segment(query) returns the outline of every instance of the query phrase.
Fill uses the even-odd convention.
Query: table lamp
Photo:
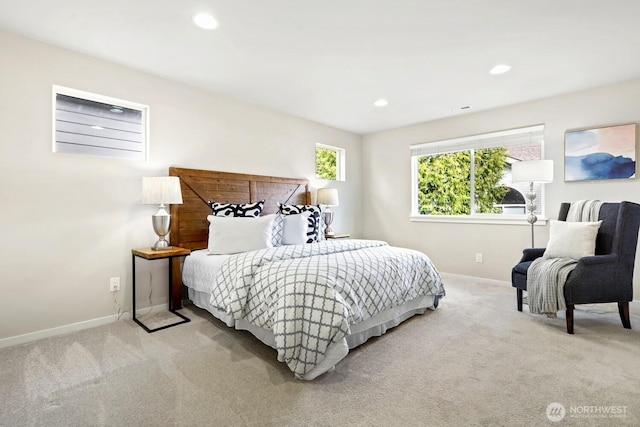
[[[152,217],[152,224],[155,232],[159,238],[151,249],[158,250],[166,250],[171,249],[166,237],[170,230],[171,216],[165,209],[165,205],[172,204],[183,204],[179,177],[168,176],[166,177],[143,177],[142,196],[142,204],[159,204],[159,209]]]
[[[326,223],[325,235],[334,235],[334,231],[330,227],[333,221],[333,212],[328,208],[331,206],[339,206],[338,190],[334,188],[322,188],[317,190],[317,204],[326,205],[327,209],[324,211],[325,217],[325,225]]]

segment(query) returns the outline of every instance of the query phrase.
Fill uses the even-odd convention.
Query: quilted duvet
[[[368,240],[335,240],[311,244],[284,246],[242,253],[229,257],[217,273],[215,288],[210,303],[236,319],[244,319],[273,332],[279,358],[299,377],[310,371],[323,360],[327,348],[350,333],[350,326],[385,310],[424,295],[433,295],[436,301],[446,294],[439,274],[426,254],[409,249],[393,247],[384,242]]]

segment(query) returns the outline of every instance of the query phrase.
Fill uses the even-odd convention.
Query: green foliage
[[[337,180],[337,160],[336,151],[319,147],[316,147],[316,177],[322,179],[333,180]]]
[[[418,162],[418,206],[419,214],[449,215],[469,215],[471,211],[471,151],[461,151],[431,156],[421,157]],[[475,174],[474,187],[474,196],[477,213],[501,213],[500,209],[493,206],[506,194],[507,189],[499,184],[503,174],[503,169],[506,163],[506,149],[501,147],[487,149],[475,150],[474,157]]]
[[[441,154],[433,156],[424,156],[419,159],[418,186],[418,205],[420,214],[461,215],[470,214],[470,151]]]
[[[494,206],[507,194],[508,188],[499,184],[503,177],[507,154],[507,149],[503,147],[496,147],[487,149],[475,150],[475,195],[476,213],[502,213],[501,208]]]

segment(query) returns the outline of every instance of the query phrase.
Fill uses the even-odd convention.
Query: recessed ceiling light
[[[385,99],[381,99],[383,98],[379,99],[374,102],[374,106],[379,107],[383,107],[388,105],[388,101]]]
[[[506,64],[498,64],[493,67],[489,72],[491,73],[489,74],[497,75],[502,74],[508,72],[511,68],[511,66]]]
[[[198,13],[192,17],[193,22],[199,27],[203,29],[212,30],[218,28],[219,24],[215,18],[211,14],[205,13]]]

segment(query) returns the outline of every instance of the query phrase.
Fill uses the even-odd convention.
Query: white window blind
[[[419,156],[439,154],[474,149],[490,148],[500,146],[506,147],[536,142],[544,140],[544,125],[537,125],[528,127],[496,132],[485,134],[420,144],[410,145],[411,156]]]
[[[147,107],[142,105],[116,99],[60,87],[54,87],[54,152],[93,155],[144,160],[146,156],[147,136],[146,126],[147,120]]]

